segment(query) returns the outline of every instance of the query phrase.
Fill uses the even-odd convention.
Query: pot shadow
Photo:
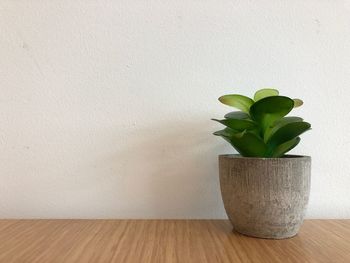
[[[218,166],[217,155],[222,152],[224,142],[214,137],[209,129],[214,126],[209,120],[201,122],[173,122],[161,123],[147,127],[133,128],[124,134],[125,141],[119,143],[117,152],[103,161],[104,165],[108,165],[119,179],[115,186],[118,190],[118,201],[115,201],[116,209],[112,214],[119,217],[126,218],[189,219],[202,218],[200,219],[226,218],[221,198],[218,174]]]

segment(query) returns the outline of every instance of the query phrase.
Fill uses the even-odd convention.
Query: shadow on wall
[[[125,140],[118,144],[114,142],[118,151],[108,163],[107,165],[115,166],[113,170],[116,176],[122,178],[118,182],[119,193],[115,195],[124,202],[119,201],[114,205],[119,206],[113,214],[120,214],[125,218],[221,218],[225,217],[220,194],[218,175],[217,155],[223,147],[223,143],[216,140],[209,129],[211,125],[209,120],[197,123],[171,122],[146,127],[129,129],[124,135]]]

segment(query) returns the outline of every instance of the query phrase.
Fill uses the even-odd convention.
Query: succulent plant
[[[299,99],[294,99],[284,96],[280,96],[278,90],[274,89],[261,89],[256,92],[253,99],[242,95],[232,94],[222,96],[218,99],[222,103],[240,110],[231,112],[225,115],[223,120],[211,119],[227,126],[224,129],[214,132],[214,135],[220,136],[232,145],[242,156],[249,157],[257,157],[276,158],[281,157],[296,146],[300,141],[300,135],[311,128],[310,124],[299,117],[290,116],[285,117],[293,108],[301,106],[304,103]]]

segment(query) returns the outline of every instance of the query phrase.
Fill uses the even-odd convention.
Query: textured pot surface
[[[233,226],[236,231],[246,235],[264,238],[270,238],[279,239],[291,237],[296,235],[303,221],[309,198],[310,189],[311,159],[309,156],[298,156],[290,155],[283,158],[258,158],[242,157],[239,155],[219,155],[220,186],[225,209],[228,216]]]

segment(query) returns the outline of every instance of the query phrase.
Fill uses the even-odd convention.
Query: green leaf
[[[303,119],[299,117],[295,117],[291,116],[289,117],[284,117],[281,119],[277,121],[268,127],[267,128],[264,134],[264,141],[267,142],[272,135],[279,129],[283,126],[288,123],[295,122],[299,122],[303,121]]]
[[[294,103],[294,108],[295,108],[299,107],[303,105],[303,101],[300,99],[293,99]]]
[[[231,95],[225,95],[220,97],[219,100],[223,104],[231,106],[241,110],[244,112],[249,113],[249,110],[254,101],[248,97],[241,95],[233,94],[229,94]]]
[[[267,142],[268,145],[274,147],[290,140],[298,136],[312,127],[309,123],[305,122],[301,121],[303,122],[294,122],[288,123],[279,128],[276,132],[274,132]]]
[[[257,101],[258,101],[266,97],[274,96],[278,96],[279,95],[279,91],[275,89],[267,88],[263,89],[261,89],[256,92],[254,96],[254,100]]]
[[[261,125],[264,132],[271,125],[276,121],[280,119],[286,115],[292,110],[294,105],[294,101],[288,97],[280,96],[274,96],[270,97],[266,97],[256,102],[251,106],[250,111],[250,116]]]
[[[243,131],[243,132],[235,134],[227,138],[227,142],[228,140],[234,148],[243,156],[250,157],[258,157],[265,156],[265,155],[267,151],[267,147],[263,140],[254,134],[246,131]]]
[[[272,157],[273,157],[277,158],[282,156],[289,151],[295,147],[300,141],[301,140],[300,137],[297,137],[279,145],[273,150],[271,158]]]
[[[242,156],[251,157],[258,157],[265,156],[267,150],[267,146],[262,140],[262,139],[257,136],[253,133],[245,131],[241,132],[237,132],[229,128],[225,128],[225,129],[217,131],[212,134],[220,136],[231,144]]]
[[[227,127],[224,129],[220,130],[213,133],[214,135],[222,137],[222,138],[231,144],[231,140],[230,138],[236,134],[239,133],[239,132]]]
[[[235,111],[233,112],[227,113],[224,117],[227,119],[248,119],[250,118],[249,114],[246,113],[241,111]]]
[[[213,134],[217,136],[226,137],[230,137],[234,135],[234,134],[241,133],[238,131],[236,131],[232,129],[227,127],[227,128],[214,132]]]
[[[211,119],[218,122],[232,129],[242,131],[247,129],[251,129],[255,127],[256,127],[256,123],[250,120],[232,119],[223,119],[225,120]]]

